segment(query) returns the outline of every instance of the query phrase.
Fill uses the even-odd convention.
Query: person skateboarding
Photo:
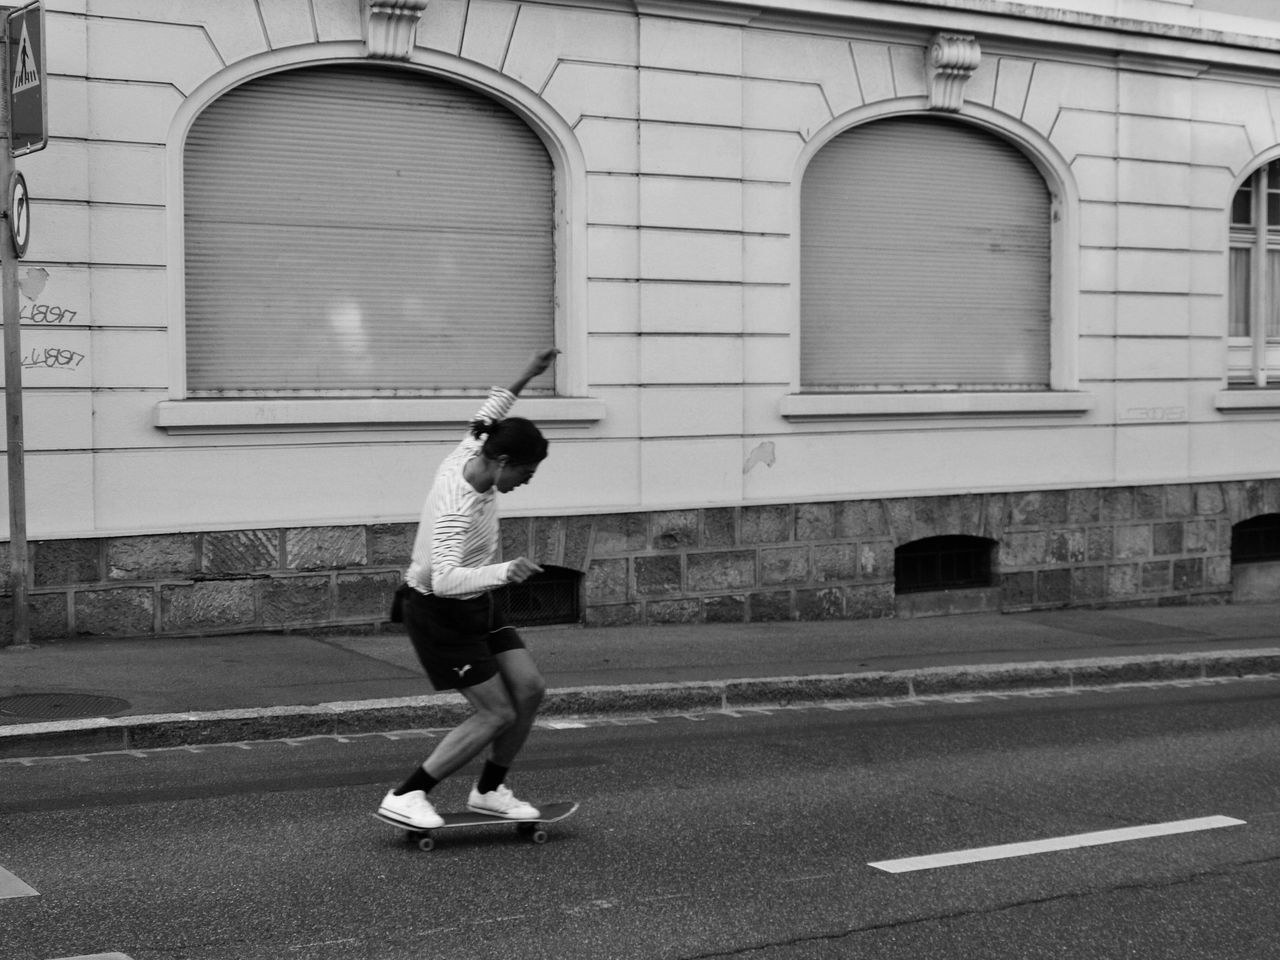
[[[527,383],[550,368],[559,350],[536,350],[517,380],[507,389],[493,387],[464,439],[443,461],[427,494],[404,584],[397,591],[391,619],[402,622],[429,680],[437,690],[457,689],[474,712],[444,738],[404,782],[384,795],[377,816],[412,829],[430,830],[445,823],[427,798],[434,787],[488,748],[489,754],[467,801],[468,810],[518,820],[537,820],[539,809],[515,797],[505,779],[528,735],[545,692],[544,679],[517,631],[505,623],[496,609],[491,591],[508,583],[520,583],[542,570],[525,556],[501,563],[496,494],[507,493],[531,480],[549,448],[537,425],[526,419],[506,415]]]

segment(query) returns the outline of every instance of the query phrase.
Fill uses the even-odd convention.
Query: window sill
[[[1228,412],[1273,411],[1280,410],[1280,389],[1254,388],[1250,387],[1224,390],[1217,393],[1215,397],[1215,406],[1219,411]]]
[[[795,420],[878,418],[922,418],[1022,416],[1079,416],[1091,411],[1097,402],[1092,394],[1074,391],[1046,392],[926,392],[815,394],[792,394],[782,398],[780,412],[785,419]]]
[[[471,398],[265,399],[198,399],[161,401],[155,408],[154,426],[171,433],[307,432],[349,429],[412,429],[438,427],[456,429],[470,421],[484,398]],[[519,414],[541,424],[580,425],[597,422],[605,417],[605,402],[590,398],[532,398],[519,400]]]

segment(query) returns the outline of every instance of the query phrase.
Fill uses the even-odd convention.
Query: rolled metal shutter
[[[499,103],[467,88],[415,72],[355,65],[295,69],[246,82],[213,102],[194,122],[185,150],[186,333],[188,392],[192,395],[415,395],[472,392],[522,366],[531,349],[554,342],[553,170],[547,150],[529,126]]]
[[[859,126],[836,137],[815,155],[806,172],[802,189],[801,284],[801,379],[803,391],[824,392],[865,389],[1046,389],[1050,379],[1050,198],[1045,182],[1026,156],[1008,142],[966,124],[936,119],[896,118]]]

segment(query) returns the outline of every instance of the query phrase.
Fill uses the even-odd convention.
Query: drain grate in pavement
[[[77,719],[116,715],[130,708],[130,703],[122,699],[104,696],[72,693],[42,693],[0,697],[0,716],[18,717],[26,719]]]

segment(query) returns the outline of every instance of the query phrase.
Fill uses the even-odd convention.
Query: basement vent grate
[[[926,538],[903,545],[895,550],[895,592],[899,594],[985,587],[994,587],[992,556],[996,545],[994,541],[978,537],[951,535]]]
[[[546,565],[542,573],[533,576],[521,584],[509,584],[494,591],[495,604],[510,624],[517,627],[529,626],[578,623],[581,618],[579,594],[580,573],[570,569]]]

